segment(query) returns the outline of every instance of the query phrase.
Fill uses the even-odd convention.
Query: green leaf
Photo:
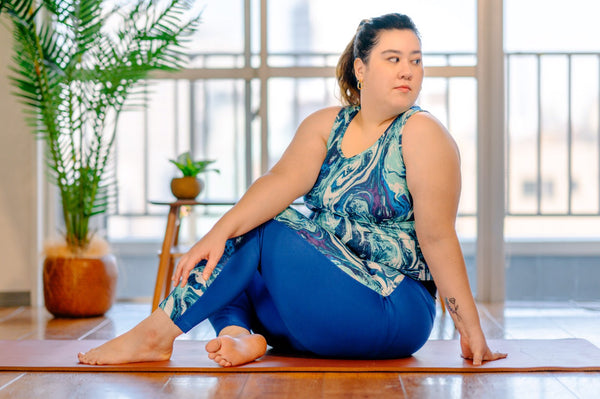
[[[42,0],[37,3],[32,0],[0,0],[0,13],[6,13],[13,24],[13,54],[14,66],[11,70],[11,80],[16,96],[28,107],[25,111],[34,136],[46,142],[44,159],[47,177],[59,188],[65,227],[65,237],[70,246],[81,248],[86,246],[90,237],[89,218],[107,211],[115,201],[116,183],[111,162],[117,121],[120,113],[128,107],[145,105],[148,94],[148,74],[154,70],[174,70],[182,64],[186,56],[179,49],[182,41],[196,29],[199,16],[190,14],[191,2],[180,0],[168,0],[158,5],[148,0],[133,2],[122,2],[108,10],[103,0]],[[192,162],[185,167],[192,171],[200,166]],[[119,26],[116,31],[110,32],[110,26]],[[39,12],[49,17],[38,18]]]
[[[214,160],[205,160],[193,161],[190,152],[186,152],[179,155],[176,160],[168,160],[173,164],[182,172],[183,176],[196,176],[201,173],[212,171],[219,173],[220,171],[216,169],[207,169],[207,166],[217,161]]]

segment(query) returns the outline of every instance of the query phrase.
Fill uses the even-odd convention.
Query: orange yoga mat
[[[84,352],[105,342],[93,340],[42,340],[0,341],[0,371],[73,371],[101,372],[105,371],[120,372],[275,372],[279,371],[292,372],[368,372],[372,371],[389,372],[457,372],[461,373],[480,372],[570,371],[600,371],[600,349],[584,339],[559,339],[555,340],[489,340],[489,346],[494,350],[509,353],[506,359],[485,363],[480,367],[473,366],[471,361],[460,358],[459,342],[455,340],[432,340],[410,358],[383,360],[347,360],[280,356],[269,353],[257,361],[239,367],[221,368],[208,359],[204,348],[205,342],[200,341],[180,340],[175,341],[174,351],[170,361],[137,363],[109,366],[91,366],[79,364],[76,356],[79,351]]]

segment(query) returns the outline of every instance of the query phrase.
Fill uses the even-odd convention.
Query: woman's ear
[[[362,81],[363,79],[364,71],[366,67],[366,66],[363,61],[359,58],[355,58],[354,63],[354,71],[357,81]]]

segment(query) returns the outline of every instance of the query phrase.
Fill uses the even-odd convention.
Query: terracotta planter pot
[[[171,190],[174,196],[179,199],[195,199],[199,194],[202,190],[204,185],[202,180],[192,176],[187,176],[185,177],[177,178],[173,178],[171,182]]]
[[[100,258],[48,257],[44,260],[43,278],[45,305],[48,311],[58,317],[85,317],[100,316],[110,309],[114,301],[116,293],[117,271],[116,261],[114,255],[106,255]]]

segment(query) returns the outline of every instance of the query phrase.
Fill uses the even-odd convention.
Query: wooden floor
[[[145,373],[49,373],[0,372],[0,398],[87,398],[364,398],[524,398],[531,399],[600,398],[600,373],[510,373],[466,374],[403,373],[247,373],[199,374]],[[484,330],[489,338],[586,338],[600,348],[600,304],[570,304],[538,304],[478,305]],[[150,304],[116,304],[106,317],[74,320],[55,319],[44,310],[24,307],[18,308],[0,308],[0,340],[45,339],[109,339],[128,330],[149,313]],[[457,335],[448,315],[440,315],[439,309],[431,339],[456,339]],[[181,339],[209,339],[215,334],[209,326],[203,323]]]

